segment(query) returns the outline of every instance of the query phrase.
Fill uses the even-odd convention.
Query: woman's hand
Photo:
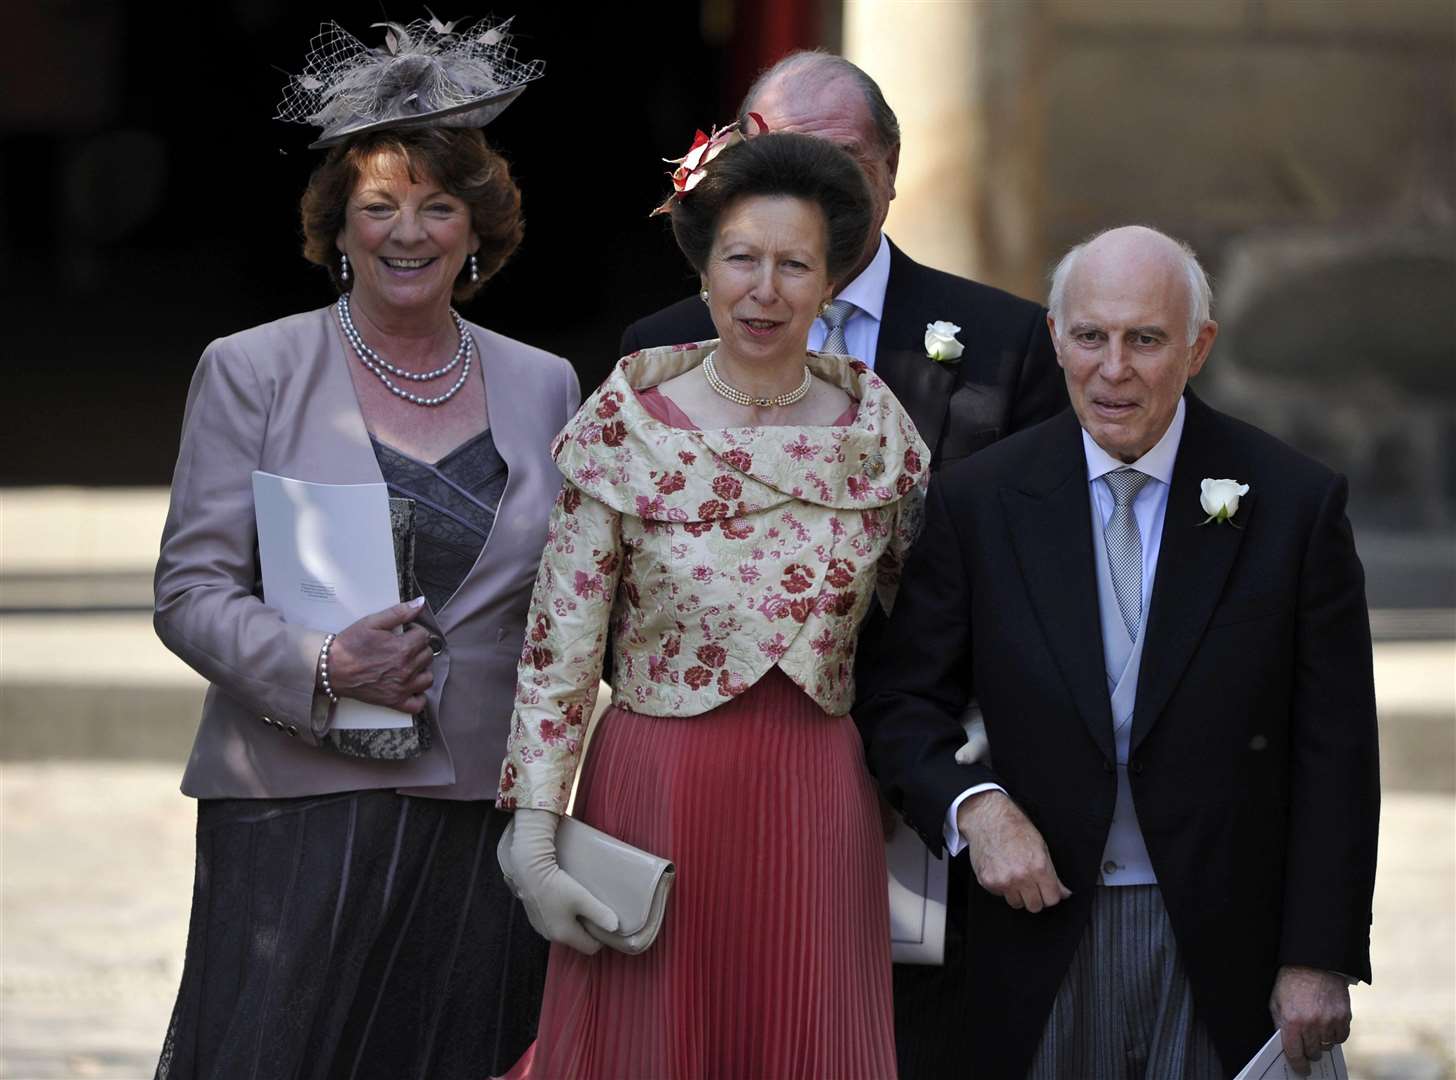
[[[363,617],[340,632],[329,649],[329,677],[331,686],[336,694],[414,715],[424,709],[426,692],[434,680],[430,668],[433,660],[428,631],[417,625],[407,625],[418,613],[425,600],[420,597]],[[403,625],[403,634],[394,632]]]
[[[551,811],[536,809],[517,809],[514,813],[511,855],[521,899],[533,927],[548,940],[565,944],[587,955],[594,955],[602,945],[586,931],[579,920],[585,919],[610,932],[618,930],[618,920],[615,913],[558,866],[556,854],[555,835],[561,817]]]

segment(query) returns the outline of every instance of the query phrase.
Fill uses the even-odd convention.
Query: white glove
[[[966,741],[956,752],[954,756],[957,763],[968,765],[979,763],[990,766],[989,742],[981,710],[977,702],[971,701],[967,706],[961,717],[961,724],[966,736]]]
[[[547,939],[567,945],[587,955],[594,954],[603,946],[586,931],[578,920],[583,918],[610,932],[618,930],[618,920],[615,913],[558,866],[556,854],[555,835],[561,818],[553,812],[539,809],[517,809],[511,845],[511,855],[523,904],[533,927]]]

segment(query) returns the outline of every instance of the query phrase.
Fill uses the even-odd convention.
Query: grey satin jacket
[[[286,623],[260,597],[251,472],[257,469],[308,481],[348,484],[383,481],[348,372],[349,357],[331,305],[220,338],[206,349],[191,383],[155,582],[155,628],[163,643],[210,682],[181,791],[194,798],[285,797],[374,788],[395,788],[416,795],[456,799],[493,798],[502,761],[528,602],[545,540],[547,517],[562,482],[549,454],[552,438],[579,407],[579,381],[566,360],[469,323],[481,359],[494,440],[510,474],[487,545],[457,592],[438,612],[425,607],[416,620],[443,639],[428,697],[439,735],[425,755],[399,763],[346,757],[319,746],[327,721],[312,718],[315,666],[323,632]]]

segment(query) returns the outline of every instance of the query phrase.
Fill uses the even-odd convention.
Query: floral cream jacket
[[[699,431],[662,424],[645,410],[634,394],[700,364],[716,342],[645,350],[624,359],[560,434],[552,452],[566,481],[552,513],[528,619],[498,805],[564,811],[598,687],[609,627],[614,656],[613,704],[647,715],[680,717],[702,714],[750,688],[775,664],[830,714],[843,714],[851,706],[857,629],[876,586],[889,604],[904,556],[917,530],[930,453],[893,394],[866,366],[844,357],[810,354],[810,368],[861,401],[853,423],[841,426],[776,426]]]

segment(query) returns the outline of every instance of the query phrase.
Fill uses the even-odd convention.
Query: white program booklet
[[[265,601],[280,612],[286,622],[337,633],[361,617],[400,602],[386,484],[337,485],[307,482],[254,470],[252,480]],[[342,697],[334,710],[333,727],[344,729],[403,728],[412,724],[408,714]]]
[[[1272,1037],[1237,1076],[1234,1080],[1306,1080],[1291,1068],[1283,1051],[1280,1034],[1277,1030]],[[1322,1053],[1319,1060],[1311,1063],[1311,1069],[1308,1080],[1349,1080],[1341,1047],[1337,1045]]]
[[[895,963],[943,965],[947,901],[948,859],[934,857],[911,828],[897,820],[894,832],[885,844],[889,883],[892,958]]]
[[[892,958],[895,963],[943,965],[950,855],[936,859],[911,829],[897,820],[895,831],[885,844],[889,876]],[[958,762],[991,764],[982,711],[975,700],[967,703],[959,720],[968,740],[955,757]]]

